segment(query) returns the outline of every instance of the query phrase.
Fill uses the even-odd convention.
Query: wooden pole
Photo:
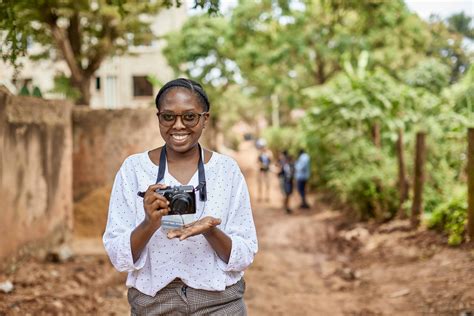
[[[380,123],[376,121],[372,127],[372,136],[374,145],[378,148],[381,148],[381,130]]]
[[[396,144],[396,149],[398,164],[398,178],[399,200],[399,204],[400,202],[398,213],[399,218],[405,218],[406,216],[403,211],[403,203],[407,200],[409,187],[406,172],[406,168],[404,158],[404,154],[403,143],[404,145],[403,136],[403,130],[399,128],[398,133],[398,138]]]
[[[424,168],[426,153],[426,149],[425,142],[426,134],[423,132],[418,132],[416,135],[416,151],[415,155],[414,180],[414,191],[412,209],[411,218],[411,222],[414,227],[418,226],[420,222],[420,216],[422,209],[422,200],[424,180],[425,177],[424,172]]]
[[[468,128],[468,150],[467,154],[468,158],[467,177],[468,181],[468,223],[467,221],[468,227],[468,235],[471,242],[474,242],[474,128]]]

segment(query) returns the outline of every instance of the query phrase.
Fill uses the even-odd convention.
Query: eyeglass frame
[[[179,116],[183,125],[189,128],[192,128],[198,125],[202,116],[209,113],[209,111],[205,111],[200,113],[196,113],[191,111],[188,111],[180,114],[176,114],[172,112],[157,112],[156,114],[158,118],[160,124],[166,127],[169,127],[173,126],[176,122],[178,116]],[[198,115],[198,120],[197,120],[195,125],[190,126],[185,124],[185,120],[183,120],[183,115],[188,114],[190,113]],[[168,126],[162,123],[160,118],[160,114],[164,114],[166,113],[171,114],[175,116],[174,121]]]

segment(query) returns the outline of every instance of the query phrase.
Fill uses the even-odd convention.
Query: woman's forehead
[[[161,110],[194,110],[201,111],[202,107],[197,96],[191,91],[185,88],[174,88],[165,94],[161,106]]]

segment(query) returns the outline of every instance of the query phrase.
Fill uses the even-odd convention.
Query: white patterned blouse
[[[205,167],[207,190],[207,201],[203,202],[196,196],[196,213],[184,221],[196,220],[209,215],[223,220],[218,227],[232,239],[232,248],[228,264],[223,262],[202,235],[191,237],[183,241],[167,238],[166,229],[162,227],[155,232],[142,252],[140,258],[134,263],[132,258],[130,242],[131,233],[144,219],[143,199],[137,195],[137,191],[144,191],[156,181],[158,166],[151,161],[147,151],[127,157],[116,176],[110,200],[108,219],[103,239],[103,243],[112,263],[117,270],[128,272],[126,287],[133,287],[145,294],[152,296],[176,278],[180,278],[184,283],[193,288],[215,291],[221,291],[240,280],[245,269],[251,264],[258,249],[256,231],[253,219],[248,190],[245,180],[236,162],[230,157],[214,152]],[[165,176],[161,183],[172,186],[181,185],[166,169]],[[198,186],[198,172],[196,171],[188,185]]]

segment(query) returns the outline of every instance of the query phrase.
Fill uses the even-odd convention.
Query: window
[[[153,88],[152,84],[148,81],[146,76],[133,76],[133,95],[134,97],[145,96],[153,96]]]
[[[100,91],[101,89],[101,79],[100,77],[96,77],[95,83],[96,91]]]

